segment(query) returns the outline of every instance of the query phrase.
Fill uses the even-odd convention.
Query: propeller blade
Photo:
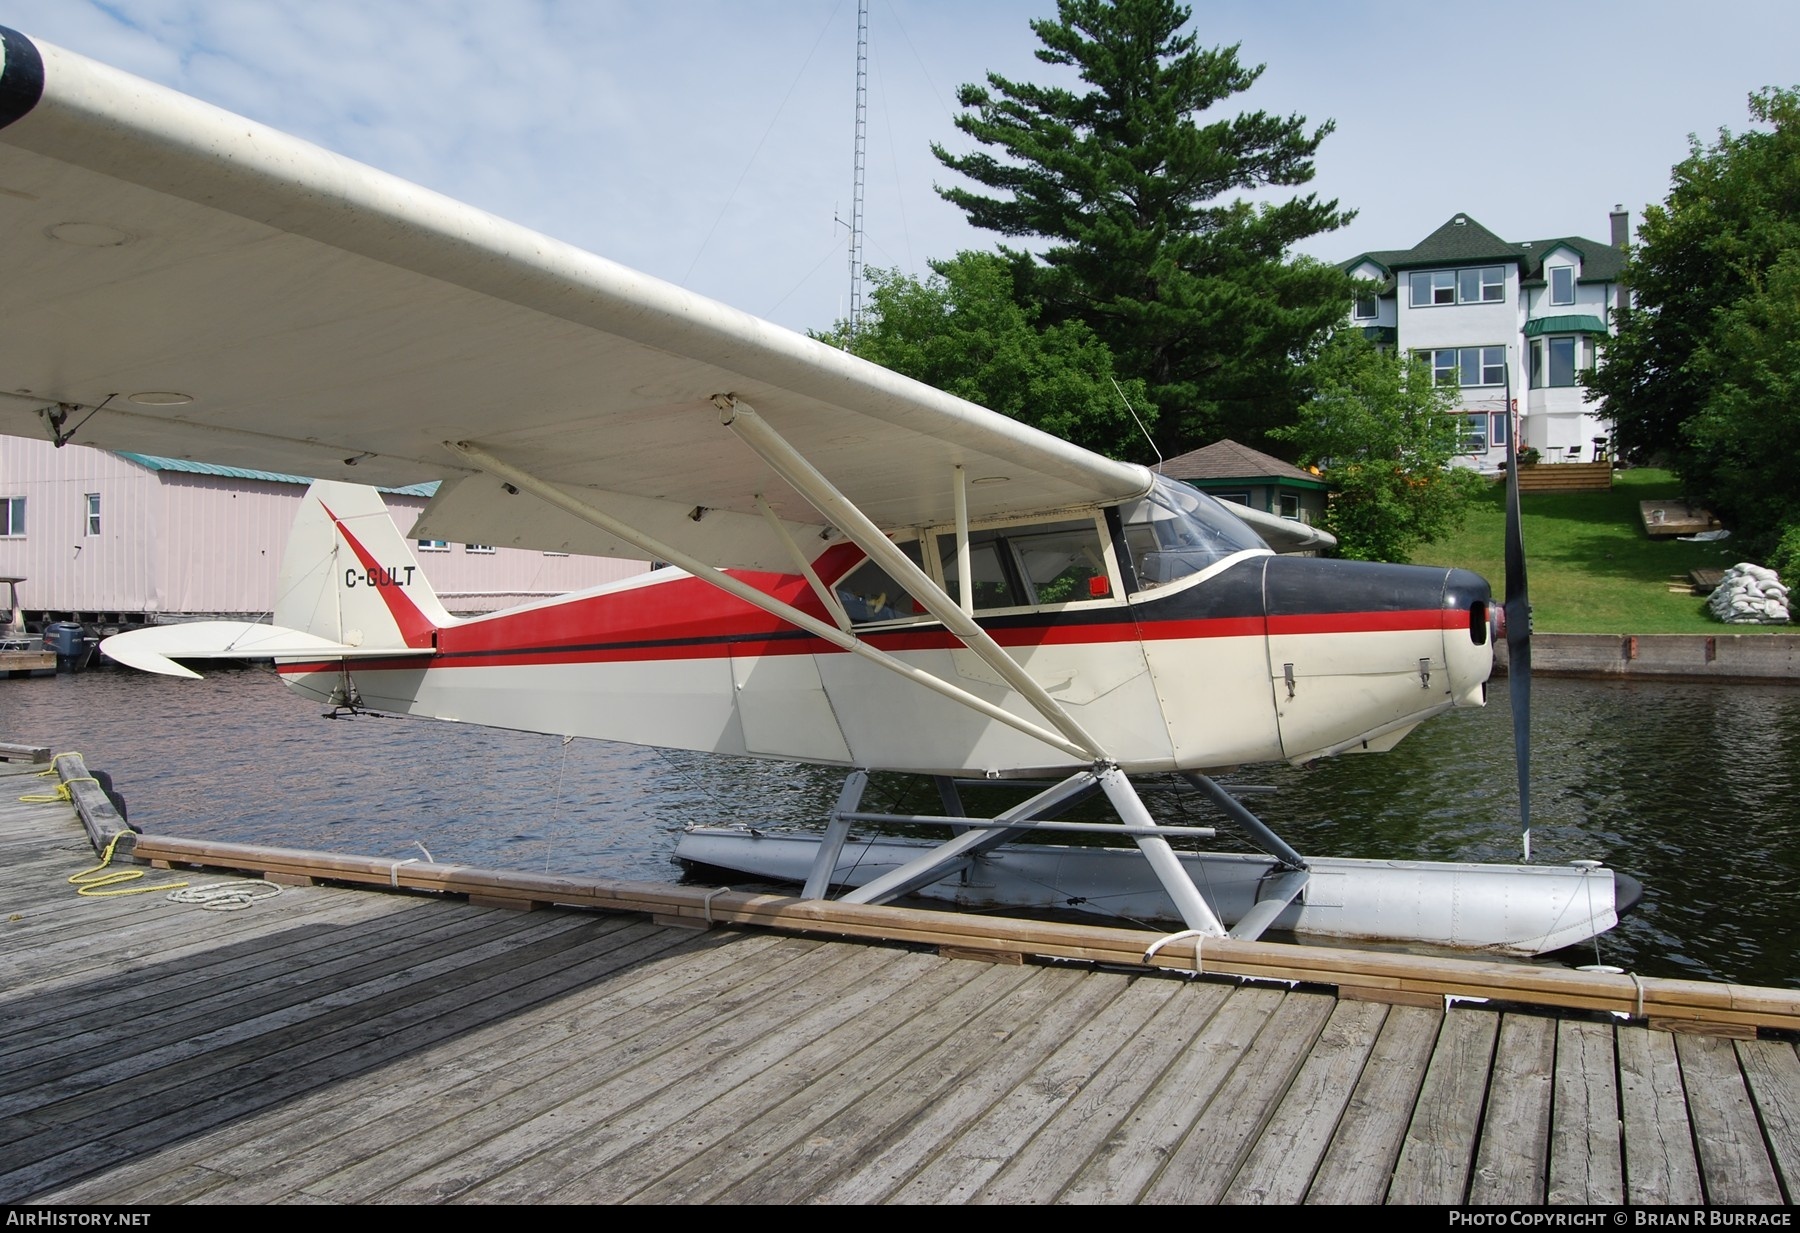
[[[1504,606],[1509,677],[1524,859],[1530,861],[1530,771],[1531,613],[1528,595],[1527,572],[1522,542],[1516,441],[1518,425],[1509,425],[1507,452],[1507,498],[1505,540],[1505,595]]]

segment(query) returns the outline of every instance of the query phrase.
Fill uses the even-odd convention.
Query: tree
[[[1150,449],[1131,411],[1151,424],[1156,416],[1140,379],[1114,381],[1113,357],[1104,344],[1079,320],[1038,328],[1034,309],[1015,300],[1011,272],[1004,258],[989,253],[965,252],[948,261],[933,263],[934,275],[922,281],[893,271],[869,270],[872,289],[862,327],[852,339],[843,324],[824,339],[882,365],[1093,450],[1118,458],[1142,458]]]
[[[1297,241],[1345,225],[1351,215],[1312,194],[1252,205],[1242,194],[1310,182],[1315,152],[1333,123],[1309,131],[1304,117],[1252,112],[1202,123],[1201,114],[1252,86],[1263,69],[1240,66],[1236,46],[1204,50],[1185,28],[1191,11],[1168,0],[1059,0],[1059,19],[1033,21],[1043,63],[1073,68],[1090,88],[1085,94],[988,75],[986,85],[964,85],[957,126],[987,149],[960,156],[933,146],[943,165],[1001,196],[952,187],[938,190],[980,228],[1049,243],[1040,256],[1005,248],[1020,296],[1041,306],[1044,325],[1084,321],[1109,348],[1124,371],[1143,377],[1163,414],[1158,436],[1164,453],[1173,454],[1223,435],[1258,442],[1269,426],[1289,420],[1297,400],[1292,366],[1342,319],[1351,294],[1348,278],[1332,266],[1287,255]]]
[[[1314,391],[1294,424],[1271,434],[1300,448],[1302,463],[1321,467],[1331,493],[1324,526],[1339,538],[1338,555],[1351,559],[1405,562],[1414,549],[1461,527],[1469,503],[1486,485],[1476,473],[1449,463],[1460,450],[1461,416],[1454,415],[1456,386],[1435,383],[1427,363],[1380,351],[1354,329],[1336,333],[1309,368]]]
[[[1795,254],[1800,252],[1800,91],[1770,89],[1750,97],[1750,112],[1761,127],[1736,135],[1724,130],[1710,147],[1692,138],[1689,157],[1673,169],[1671,191],[1664,205],[1649,207],[1623,274],[1636,303],[1605,347],[1603,366],[1583,379],[1615,422],[1621,453],[1636,460],[1666,452],[1693,496],[1727,520],[1759,550],[1778,537],[1783,520],[1800,527],[1792,511],[1800,506],[1800,408],[1800,361]]]

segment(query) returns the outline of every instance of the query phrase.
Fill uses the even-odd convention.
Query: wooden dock
[[[1800,1011],[1793,992],[1714,986],[1716,1017],[1680,982],[1644,982],[1640,994],[1687,1024],[1741,1036],[1675,1034],[1601,1012],[1445,1002],[1430,983],[1457,969],[1381,967],[1407,958],[1259,944],[1163,950],[1154,962],[1217,971],[1254,962],[1312,975],[1295,984],[1178,974],[1132,959],[1041,963],[1041,950],[1125,955],[1114,930],[1024,926],[951,914],[863,908],[835,917],[822,905],[688,887],[598,882],[586,892],[638,910],[510,910],[563,899],[577,883],[463,870],[477,891],[404,890],[406,878],[452,879],[443,867],[355,858],[300,874],[285,854],[262,857],[283,880],[373,882],[296,886],[235,913],[169,903],[165,894],[78,898],[67,877],[94,864],[90,842],[70,804],[16,802],[49,783],[0,764],[0,877],[7,935],[0,963],[0,1200],[17,1203],[354,1202],[924,1202],[1785,1203],[1800,1180],[1800,1063],[1791,1034],[1753,1027]],[[836,940],[885,916],[904,944]],[[146,881],[219,882],[217,874],[153,870]],[[720,920],[780,914],[779,904],[802,913],[774,927]],[[1461,981],[1488,969],[1548,970],[1468,962]]]

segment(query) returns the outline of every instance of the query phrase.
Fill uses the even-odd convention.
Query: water
[[[681,878],[669,855],[683,824],[740,821],[816,823],[834,802],[841,773],[436,722],[367,717],[329,722],[263,670],[216,670],[200,682],[112,671],[0,683],[0,738],[55,744],[112,773],[137,825],[162,833],[397,858],[429,852],[437,861],[657,881]],[[1534,685],[1534,858],[1543,863],[1595,857],[1644,881],[1645,903],[1600,943],[1600,959],[1645,974],[1800,987],[1794,924],[1800,887],[1800,688],[1539,679]],[[1382,858],[1514,861],[1519,851],[1509,706],[1500,680],[1488,707],[1430,721],[1389,754],[1331,759],[1313,768],[1249,767],[1238,779],[1281,788],[1251,803],[1302,852]],[[937,809],[927,786],[878,776],[868,806]],[[1211,822],[1198,805],[1154,799],[1165,821]]]

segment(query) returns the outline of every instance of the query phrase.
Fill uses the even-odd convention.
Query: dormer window
[[[1548,269],[1551,305],[1571,305],[1575,303],[1575,269],[1570,266],[1559,266]]]

